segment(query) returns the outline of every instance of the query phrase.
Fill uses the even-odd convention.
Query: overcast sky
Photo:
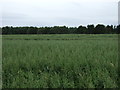
[[[2,16],[2,18],[0,20],[2,19],[2,26],[39,26],[37,27],[46,26],[64,26],[62,25],[70,26],[74,27],[75,26],[93,24],[99,24],[97,23],[108,25],[117,25],[118,23],[118,1],[120,0],[2,0],[0,3],[1,3],[2,11],[0,8],[0,13]]]

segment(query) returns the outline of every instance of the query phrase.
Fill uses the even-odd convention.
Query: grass
[[[3,88],[117,88],[118,86],[118,39],[117,35],[108,34],[94,35],[75,35],[71,34],[73,35],[4,35],[2,44],[3,48],[2,52],[3,70],[2,75],[3,73]],[[26,38],[30,40],[23,40]],[[39,39],[43,38],[43,40]],[[56,38],[58,39],[60,40],[56,40]],[[33,40],[36,39],[38,40]]]
[[[2,89],[2,35],[0,35],[0,89]]]
[[[101,34],[97,35],[89,34],[85,35],[87,34],[61,34],[63,35],[59,34],[49,34],[47,35],[44,34],[40,35],[3,35],[3,41],[5,39],[9,39],[9,40],[13,39],[20,40],[26,40],[24,39],[29,40],[75,40],[88,39],[86,40],[93,39],[117,39],[118,36],[115,34]]]

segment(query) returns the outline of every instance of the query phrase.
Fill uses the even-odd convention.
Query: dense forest
[[[102,24],[99,24],[95,26],[93,25],[82,26],[82,25],[78,27],[70,27],[62,26],[46,27],[13,27],[11,26],[12,27],[5,26],[7,27],[2,27],[2,34],[119,34],[120,32],[120,25],[117,26],[109,25],[106,26]]]

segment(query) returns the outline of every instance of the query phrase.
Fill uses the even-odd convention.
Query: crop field
[[[116,34],[101,34],[91,35],[81,34],[83,35],[77,34],[58,34],[54,35],[3,35],[2,38],[2,77],[3,83],[2,87],[5,88],[117,88],[118,86],[118,35]]]

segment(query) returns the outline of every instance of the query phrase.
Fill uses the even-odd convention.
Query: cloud
[[[117,10],[118,12],[117,7],[118,9],[117,4],[118,0],[3,0],[2,3],[3,6],[2,15],[3,26],[9,25],[16,26],[24,26],[28,25],[35,26],[49,26],[60,25],[77,26],[81,24],[86,25],[90,23],[96,24],[99,23],[108,24],[112,24],[116,25],[117,23]]]

